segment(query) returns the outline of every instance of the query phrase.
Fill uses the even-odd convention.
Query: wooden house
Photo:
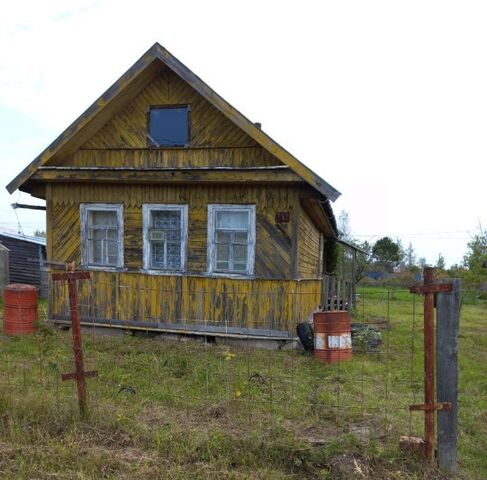
[[[337,229],[330,203],[341,194],[268,136],[259,125],[248,120],[157,42],[113,85],[6,187],[10,193],[18,189],[46,200],[48,260],[58,262],[72,260],[92,273],[92,280],[80,286],[82,321],[117,327],[173,332],[211,333],[217,335],[261,335],[278,338],[291,336],[298,321],[305,319],[321,304],[328,240],[336,239]],[[61,322],[69,317],[64,287],[57,284],[50,287],[50,312],[53,319]]]
[[[29,284],[38,287],[40,296],[47,297],[48,284],[47,273],[45,262],[46,258],[46,239],[42,237],[24,235],[6,231],[0,231],[0,244],[4,246],[8,251],[8,283],[20,283]]]

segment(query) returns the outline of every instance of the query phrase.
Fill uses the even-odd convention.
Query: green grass
[[[126,478],[227,478],[231,479],[332,478],[344,478],[425,479],[424,466],[417,458],[398,449],[399,435],[422,435],[422,414],[408,412],[408,405],[422,402],[421,300],[400,289],[391,292],[373,287],[361,290],[355,321],[375,323],[384,338],[380,353],[354,353],[353,361],[323,366],[312,357],[295,351],[273,351],[253,350],[246,345],[237,348],[199,342],[160,342],[145,334],[114,337],[95,335],[93,331],[84,331],[86,369],[97,369],[100,376],[88,380],[90,413],[88,419],[80,420],[74,381],[62,382],[59,374],[73,370],[70,332],[55,330],[43,321],[37,335],[19,338],[0,338],[0,477],[5,478],[61,478],[65,479]],[[487,442],[487,378],[484,371],[487,358],[486,302],[474,297],[463,305],[460,344],[460,399],[459,478],[487,479],[487,462],[483,447]],[[426,478],[443,478],[438,472],[429,471]],[[344,467],[355,471],[355,478]]]

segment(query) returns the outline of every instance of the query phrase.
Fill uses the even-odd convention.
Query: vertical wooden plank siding
[[[49,162],[49,165],[54,165],[80,167],[105,167],[158,168],[219,167],[253,167],[282,165],[279,161],[268,152],[261,147],[257,146],[235,147],[237,146],[215,147],[211,146],[205,147],[192,146],[185,148],[161,148],[157,149],[143,148],[111,148],[80,149],[74,154],[60,161]]]
[[[313,223],[305,211],[300,207],[299,214],[298,252],[297,250],[298,260],[298,272],[299,278],[308,279],[315,279],[320,277],[321,267],[321,236],[320,232]]]
[[[123,203],[124,211],[124,271],[112,272],[94,271],[91,283],[80,291],[81,317],[143,323],[198,324],[247,328],[268,328],[293,332],[295,323],[306,318],[320,303],[321,283],[319,279],[320,233],[300,207],[299,199],[300,189],[292,186],[198,185],[162,185],[82,184],[49,184],[46,190],[47,202],[49,259],[60,262],[73,260],[80,265],[81,257],[79,207],[81,203]],[[174,168],[197,167],[247,167],[281,165],[278,160],[170,70],[166,69],[150,83],[73,154],[62,158],[55,158],[48,164],[87,167],[129,167],[133,168],[162,167]],[[207,218],[208,204],[251,204],[256,206],[256,242],[254,279],[207,278]],[[189,219],[186,271],[181,275],[149,275],[143,272],[142,207],[147,203],[188,205]],[[150,148],[147,136],[147,114],[150,106],[189,105],[190,138],[189,145],[183,148]],[[51,306],[54,315],[61,315],[67,307],[61,285],[54,285]],[[276,224],[276,212],[290,212],[291,223]]]
[[[178,326],[206,325],[207,326],[280,331],[294,334],[296,324],[307,319],[320,303],[321,281],[267,280],[240,281],[236,279],[181,276],[149,276],[141,273],[92,271],[92,280],[80,286],[80,314],[83,319],[110,322],[136,322],[141,327],[149,323],[172,324]],[[52,284],[52,318],[68,318],[69,312],[64,285],[56,282]]]
[[[461,279],[453,279],[453,291],[449,293],[437,293],[437,402],[451,402],[452,406],[451,410],[440,410],[437,415],[438,445],[438,466],[444,471],[450,474],[456,474],[457,465],[458,406],[458,361],[457,357],[460,313],[461,303]]]
[[[124,203],[125,252],[124,271],[114,272],[94,271],[90,287],[84,285],[80,293],[81,315],[85,318],[105,319],[109,321],[127,321],[186,324],[226,325],[244,328],[272,328],[292,333],[296,323],[307,318],[320,302],[321,284],[319,280],[297,281],[292,276],[292,223],[275,225],[275,211],[291,211],[291,217],[295,215],[297,193],[288,187],[200,186],[156,186],[55,184],[50,187],[50,197],[47,202],[51,218],[50,240],[52,260],[62,262],[73,260],[80,265],[80,203]],[[256,232],[255,279],[207,278],[207,207],[209,203],[247,203],[256,205]],[[150,275],[142,272],[142,207],[143,203],[188,203],[189,216],[188,263],[184,276]],[[61,317],[67,306],[61,284],[52,285],[52,314]]]
[[[256,205],[256,235],[255,274],[256,278],[277,279],[290,279],[292,247],[291,223],[277,226],[275,222],[275,212],[281,210],[292,210],[295,193],[288,187],[202,186],[166,186],[58,184],[51,187],[51,197],[48,201],[52,215],[52,242],[52,259],[61,262],[73,260],[80,264],[80,220],[79,207],[80,203],[122,203],[124,207],[124,232],[125,268],[132,271],[138,271],[143,267],[142,232],[142,205],[146,203],[187,204],[189,213],[188,252],[187,273],[203,275],[207,273],[207,206],[212,203],[233,204],[238,203]]]
[[[53,239],[52,235],[53,231],[52,220],[53,222],[52,209],[52,188],[51,184],[47,184],[46,187],[46,259],[50,261],[52,260],[52,255]]]

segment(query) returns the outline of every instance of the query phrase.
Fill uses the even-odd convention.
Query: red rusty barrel
[[[345,311],[324,311],[322,312],[315,312],[313,316],[314,330],[314,356],[324,363],[333,363],[339,361],[352,359],[351,322],[351,317],[349,312]]]
[[[3,292],[4,311],[3,312],[3,333],[6,335],[23,335],[37,332],[38,310],[38,290],[35,286],[24,284],[11,284],[4,287]]]

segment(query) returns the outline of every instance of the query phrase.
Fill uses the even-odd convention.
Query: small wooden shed
[[[307,318],[322,302],[324,274],[327,268],[327,246],[338,236],[331,204],[341,194],[267,135],[259,124],[251,122],[157,42],[113,85],[6,187],[10,193],[19,189],[47,201],[47,259],[57,262],[72,260],[92,272],[92,282],[85,282],[80,291],[83,322],[114,327],[221,335],[251,335],[278,338],[292,337],[296,323]],[[58,284],[50,286],[50,310],[52,318],[63,322],[69,315],[64,288]]]
[[[39,288],[40,296],[46,298],[48,291],[48,281],[46,265],[46,239],[42,237],[30,236],[4,231],[0,231],[0,243],[8,249],[8,261],[9,283],[21,283],[33,285]]]
[[[5,286],[9,284],[9,250],[4,246],[0,242],[0,294],[2,294]]]

